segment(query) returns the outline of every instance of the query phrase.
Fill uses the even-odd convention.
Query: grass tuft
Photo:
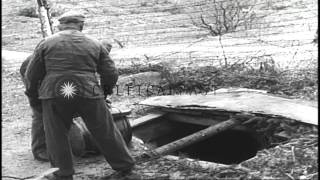
[[[38,18],[38,16],[37,11],[35,7],[25,7],[27,8],[23,8],[19,10],[18,15],[21,16],[29,17],[34,18]]]

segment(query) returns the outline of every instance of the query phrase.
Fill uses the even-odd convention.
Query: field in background
[[[235,32],[224,34],[222,38],[223,51],[217,37],[210,36],[209,32],[193,25],[191,18],[199,18],[199,13],[206,12],[200,9],[205,6],[206,0],[197,1],[157,0],[149,1],[145,0],[133,1],[76,1],[50,0],[52,13],[55,16],[72,9],[82,11],[87,17],[84,32],[100,40],[108,40],[114,47],[111,54],[114,60],[120,65],[143,64],[161,62],[167,62],[176,66],[221,65],[226,57],[229,64],[244,62],[249,62],[254,66],[258,66],[262,62],[272,62],[278,67],[295,70],[313,68],[317,63],[317,45],[312,42],[316,35],[318,20],[317,1],[297,0],[268,0],[248,1],[257,21],[248,28],[239,27]],[[8,50],[24,51],[31,52],[41,37],[39,19],[23,16],[17,16],[21,9],[35,7],[34,0],[24,0],[23,5],[14,0],[3,2],[2,31],[2,48]],[[11,8],[14,3],[16,9]],[[54,22],[57,17],[53,17]]]
[[[247,0],[245,9],[253,13],[253,23],[240,26],[234,31],[217,36],[212,36],[209,31],[195,25],[194,21],[199,21],[200,15],[208,13],[211,9],[206,8],[209,0],[194,1],[190,0],[184,1],[171,0],[107,1],[78,1],[50,0],[54,25],[59,15],[69,10],[75,10],[83,12],[87,17],[85,24],[84,32],[100,40],[108,40],[113,46],[111,57],[115,60],[117,67],[133,73],[148,71],[149,65],[160,64],[158,71],[167,76],[165,80],[172,86],[176,86],[180,80],[188,87],[190,83],[184,79],[185,73],[189,78],[199,82],[214,78],[215,82],[205,82],[201,84],[214,84],[215,88],[235,86],[268,90],[269,92],[311,99],[317,99],[317,92],[318,46],[316,41],[318,20],[317,1],[297,0]],[[3,34],[2,49],[31,52],[35,46],[42,38],[40,28],[39,19],[34,15],[35,1],[31,0],[25,0],[23,5],[14,0],[10,0],[3,4],[2,29]],[[10,58],[10,60],[4,60],[4,70],[17,69],[23,59],[19,58]],[[221,73],[215,74],[213,66],[218,68]],[[185,67],[190,67],[197,70],[182,69]],[[177,74],[176,70],[184,73]],[[206,67],[199,70],[199,66]],[[171,82],[172,78],[177,82]],[[202,71],[207,68],[208,72]]]
[[[205,85],[232,85],[272,90],[273,92],[306,99],[317,100],[318,91],[317,66],[318,56],[317,43],[313,43],[316,34],[318,22],[317,0],[260,0],[252,5],[259,21],[247,30],[240,29],[236,32],[224,34],[221,38],[225,54],[217,37],[210,36],[209,32],[193,25],[190,16],[197,17],[200,6],[206,1],[176,0],[112,0],[108,1],[98,0],[49,0],[52,4],[53,20],[58,15],[70,9],[83,10],[87,17],[86,26],[84,32],[101,40],[109,40],[113,47],[111,55],[124,75],[153,70],[157,69],[164,77],[164,85]],[[195,163],[186,162],[182,156],[176,162],[162,159],[138,166],[138,171],[146,178],[183,179],[187,178],[212,179],[224,178],[255,179],[259,178],[298,179],[318,179],[318,135],[316,127],[293,131],[294,139],[284,145],[262,151],[253,159],[243,164],[246,169],[202,169]],[[31,113],[26,97],[23,92],[24,88],[17,70],[21,63],[25,54],[12,53],[10,59],[2,59],[2,72],[3,76],[2,91],[2,163],[2,179],[16,179],[29,177],[41,173],[50,167],[47,163],[41,163],[33,160],[30,148]],[[26,17],[26,15],[34,16],[35,0],[2,0],[2,50],[12,50],[30,53],[42,38],[39,19],[35,17]],[[76,160],[75,167],[77,171],[76,179],[99,179],[113,172],[101,156]],[[115,106],[122,106],[134,109],[129,120],[146,113],[146,109],[136,103],[146,97],[128,96],[114,96],[112,100]],[[148,75],[143,81],[156,81]],[[148,66],[159,62],[161,66]],[[226,56],[228,65],[224,66]],[[184,68],[186,65],[193,68]],[[216,64],[219,68],[211,66]]]

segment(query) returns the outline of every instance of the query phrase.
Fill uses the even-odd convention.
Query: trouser
[[[60,99],[50,99],[42,100],[43,114],[44,125],[46,134],[47,149],[49,154],[51,166],[60,168],[56,175],[65,176],[74,174],[72,155],[72,153],[68,139],[68,132],[71,126],[73,114],[77,112],[83,119],[89,131],[92,135],[99,149],[112,168],[117,171],[129,169],[134,166],[134,160],[131,156],[125,142],[122,137],[119,131],[115,125],[111,114],[107,107],[103,98],[97,99],[89,99],[78,97],[72,100]]]
[[[31,137],[31,149],[34,156],[36,156],[40,153],[42,153],[46,151],[45,133],[44,129],[44,125],[42,116],[42,112],[41,105],[33,107],[31,105],[32,113],[32,118]]]

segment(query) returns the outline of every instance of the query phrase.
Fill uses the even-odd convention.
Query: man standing
[[[39,161],[47,162],[49,161],[47,151],[45,140],[44,123],[43,125],[42,111],[41,100],[37,98],[28,98],[30,107],[31,107],[32,112],[32,116],[31,137],[31,147],[32,153],[35,159]],[[27,58],[22,64],[20,67],[20,72],[22,79],[22,80],[25,85],[25,74],[27,66],[30,61],[32,57],[32,55],[31,55],[27,57]],[[110,53],[112,47],[113,46],[107,42],[109,41],[102,41],[103,46],[107,49],[108,53]]]
[[[42,117],[42,112],[41,101],[37,98],[28,98],[29,102],[32,112],[32,116],[31,137],[31,148],[33,155],[36,160],[47,162],[49,161],[46,148],[45,137],[44,127]],[[28,64],[32,57],[33,56],[29,56],[22,64],[20,68],[20,73],[22,77],[22,80],[26,86],[24,75]]]
[[[28,65],[26,72],[26,76],[27,84],[26,93],[29,98],[41,98],[47,147],[51,164],[59,169],[51,179],[72,179],[74,173],[71,150],[68,138],[68,134],[72,121],[72,117],[76,112],[82,117],[88,129],[97,143],[99,149],[113,169],[124,175],[130,173],[135,164],[118,129],[114,124],[111,114],[105,103],[104,96],[112,93],[112,91],[118,79],[118,73],[113,61],[110,58],[107,51],[100,42],[85,35],[81,32],[83,28],[85,17],[79,13],[73,12],[69,12],[62,15],[59,19],[59,32],[41,41],[34,50],[33,57]],[[97,71],[100,75],[102,87],[98,85],[98,81],[95,75]],[[40,81],[42,82],[38,92],[37,83]]]

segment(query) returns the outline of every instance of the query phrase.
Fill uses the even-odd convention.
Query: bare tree
[[[225,1],[219,0],[221,1],[213,0],[205,0],[196,5],[199,13],[193,13],[190,16],[193,24],[196,26],[206,30],[213,36],[219,36],[219,42],[222,49],[226,66],[228,65],[227,60],[221,39],[224,34],[234,32],[239,29],[249,29],[254,22],[256,15],[253,9],[255,3],[253,2],[248,3],[248,1],[232,0]]]

